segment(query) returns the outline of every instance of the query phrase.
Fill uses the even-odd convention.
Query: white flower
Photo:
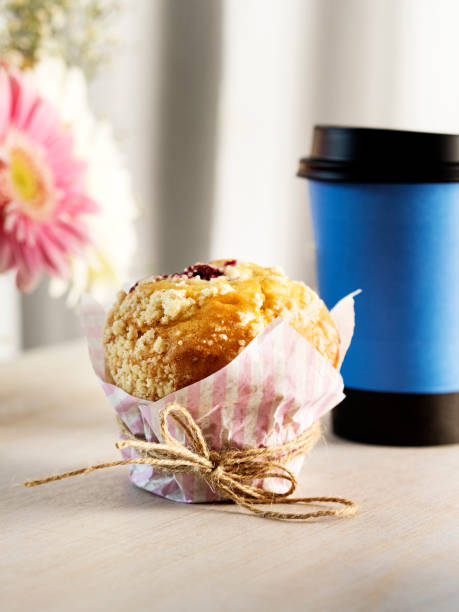
[[[106,303],[111,301],[115,292],[128,277],[130,266],[136,247],[134,221],[137,212],[129,174],[123,160],[109,124],[96,119],[89,108],[87,86],[83,72],[77,67],[68,68],[62,59],[45,56],[31,71],[32,78],[41,96],[55,105],[59,110],[62,120],[70,125],[74,137],[76,157],[87,163],[87,194],[102,207],[99,213],[88,216],[87,222],[93,243],[88,249],[84,257],[72,261],[70,278],[66,281],[55,279],[50,280],[50,291],[55,297],[68,291],[68,302],[74,305],[85,290],[91,292],[97,300]]]

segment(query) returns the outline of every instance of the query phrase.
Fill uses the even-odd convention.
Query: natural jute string
[[[162,410],[160,417],[161,434],[164,444],[138,440],[119,418],[122,433],[128,438],[116,444],[117,448],[133,447],[140,457],[99,464],[24,483],[27,488],[114,466],[134,464],[147,464],[172,473],[197,473],[224,499],[230,500],[261,517],[280,520],[303,520],[328,516],[340,517],[355,515],[356,505],[351,500],[335,497],[312,497],[290,498],[298,484],[295,476],[284,464],[309,451],[320,437],[320,425],[316,423],[301,435],[291,441],[281,445],[265,448],[250,448],[246,450],[232,450],[210,451],[201,430],[187,409],[176,403],[172,403]],[[321,502],[341,504],[342,508],[333,508],[311,512],[291,513],[257,508],[257,504],[314,504]],[[249,484],[257,479],[281,478],[291,483],[286,493],[277,493]],[[184,431],[189,442],[187,447],[171,435],[167,420],[170,416]]]

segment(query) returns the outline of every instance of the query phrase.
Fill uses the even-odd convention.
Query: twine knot
[[[132,446],[138,457],[93,466],[24,483],[27,488],[113,466],[133,464],[147,464],[172,473],[198,473],[222,499],[231,500],[255,514],[267,518],[282,520],[304,520],[312,518],[330,516],[349,516],[355,514],[356,506],[351,500],[337,497],[314,497],[294,498],[290,497],[297,487],[297,479],[285,464],[295,458],[308,452],[315,444],[320,436],[320,425],[316,422],[306,431],[295,439],[280,445],[262,448],[210,450],[200,428],[187,409],[177,403],[171,403],[160,412],[160,426],[163,443],[140,440],[131,432],[122,420],[118,419],[124,438],[115,445],[120,449]],[[317,504],[322,502],[340,504],[342,508],[332,508],[310,512],[291,513],[257,508],[258,504]],[[285,493],[272,492],[264,488],[265,481],[271,479],[282,479],[290,485]],[[184,431],[186,441],[182,443],[170,433],[168,416]]]
[[[209,459],[213,465],[209,474],[209,480],[213,482],[216,481],[216,482],[220,481],[225,469],[221,462],[221,458],[218,452],[212,450],[210,453]],[[215,490],[215,486],[211,487],[216,491]]]

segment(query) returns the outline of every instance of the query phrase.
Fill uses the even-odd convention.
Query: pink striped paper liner
[[[94,370],[111,405],[133,433],[151,441],[161,441],[159,418],[160,410],[174,400],[188,409],[199,425],[210,448],[217,450],[230,447],[247,448],[262,445],[277,445],[292,439],[304,431],[344,398],[341,374],[316,349],[281,318],[276,319],[229,364],[211,376],[154,402],[133,397],[105,380],[105,369],[101,339],[106,313],[91,297],[85,295],[81,308],[82,321]],[[130,478],[134,484],[151,492],[169,499],[185,502],[215,501],[219,499],[204,480],[192,474],[170,474],[145,465],[132,465]],[[340,357],[341,362],[350,343],[354,326],[354,293],[337,303],[336,322],[341,336]],[[272,490],[285,491],[285,483],[272,481],[264,484]],[[170,430],[180,441],[185,442],[183,432],[171,422]],[[129,448],[121,450],[124,457],[136,457],[135,450]],[[290,466],[297,474],[301,468],[301,459]],[[335,309],[330,312],[335,317]]]

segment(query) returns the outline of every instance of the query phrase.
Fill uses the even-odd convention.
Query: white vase
[[[21,322],[20,295],[15,285],[14,273],[8,273],[4,274],[0,274],[0,362],[10,359],[19,353],[21,344]]]

